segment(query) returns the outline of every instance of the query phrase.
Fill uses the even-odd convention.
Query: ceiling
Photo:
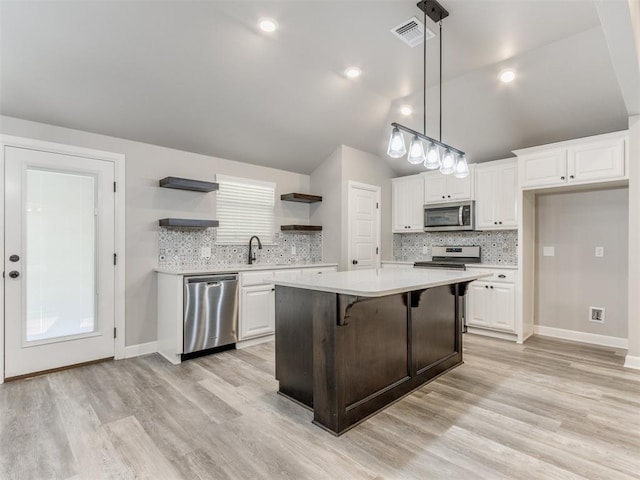
[[[382,156],[399,175],[421,171],[402,159],[390,159],[384,154],[392,120],[422,131],[422,47],[408,48],[388,31],[393,27],[421,12],[412,1],[156,1],[69,1],[1,1],[1,80],[0,114],[309,174],[341,143]],[[443,21],[443,115],[442,140],[466,152],[471,163],[508,157],[513,149],[627,128],[628,117],[593,0],[442,0],[451,16]],[[438,37],[427,42],[427,135],[438,137]],[[270,35],[258,31],[257,20],[263,16],[276,17],[281,29]],[[506,67],[515,68],[519,75],[512,84],[499,84],[498,73]],[[362,68],[362,77],[347,80],[342,71],[352,64]],[[402,118],[398,107],[411,103],[416,113]],[[427,18],[427,25],[436,32],[438,27]]]

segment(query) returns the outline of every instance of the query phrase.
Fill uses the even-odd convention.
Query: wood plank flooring
[[[272,343],[195,359],[175,367],[156,355],[93,365],[0,385],[0,479],[355,479],[640,479],[640,372],[622,368],[623,356],[614,350],[535,336],[524,345],[467,334],[464,338],[465,364],[408,396],[338,439],[311,424],[312,413],[276,394],[277,384],[274,378],[274,347]]]

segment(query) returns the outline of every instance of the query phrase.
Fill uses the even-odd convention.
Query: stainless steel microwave
[[[474,201],[466,201],[464,202],[456,202],[428,205],[424,205],[424,232],[443,231],[470,231],[475,229],[475,208]]]

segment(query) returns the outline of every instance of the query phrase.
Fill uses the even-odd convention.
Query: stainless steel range
[[[413,267],[424,268],[455,269],[466,270],[465,265],[471,263],[480,263],[480,246],[434,246],[432,249],[432,260],[415,262]]]
[[[434,246],[432,249],[432,261],[420,261],[414,263],[414,268],[425,268],[455,270],[466,270],[466,264],[475,263],[480,263],[480,246]],[[467,329],[466,322],[466,302],[464,296],[460,298],[460,308],[462,319],[462,331],[466,333]]]

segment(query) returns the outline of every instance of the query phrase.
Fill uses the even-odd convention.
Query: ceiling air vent
[[[411,47],[415,47],[423,43],[425,28],[424,24],[416,17],[413,17],[390,30],[391,32],[405,43]],[[426,28],[426,39],[428,40],[434,37],[436,35],[430,29]]]

